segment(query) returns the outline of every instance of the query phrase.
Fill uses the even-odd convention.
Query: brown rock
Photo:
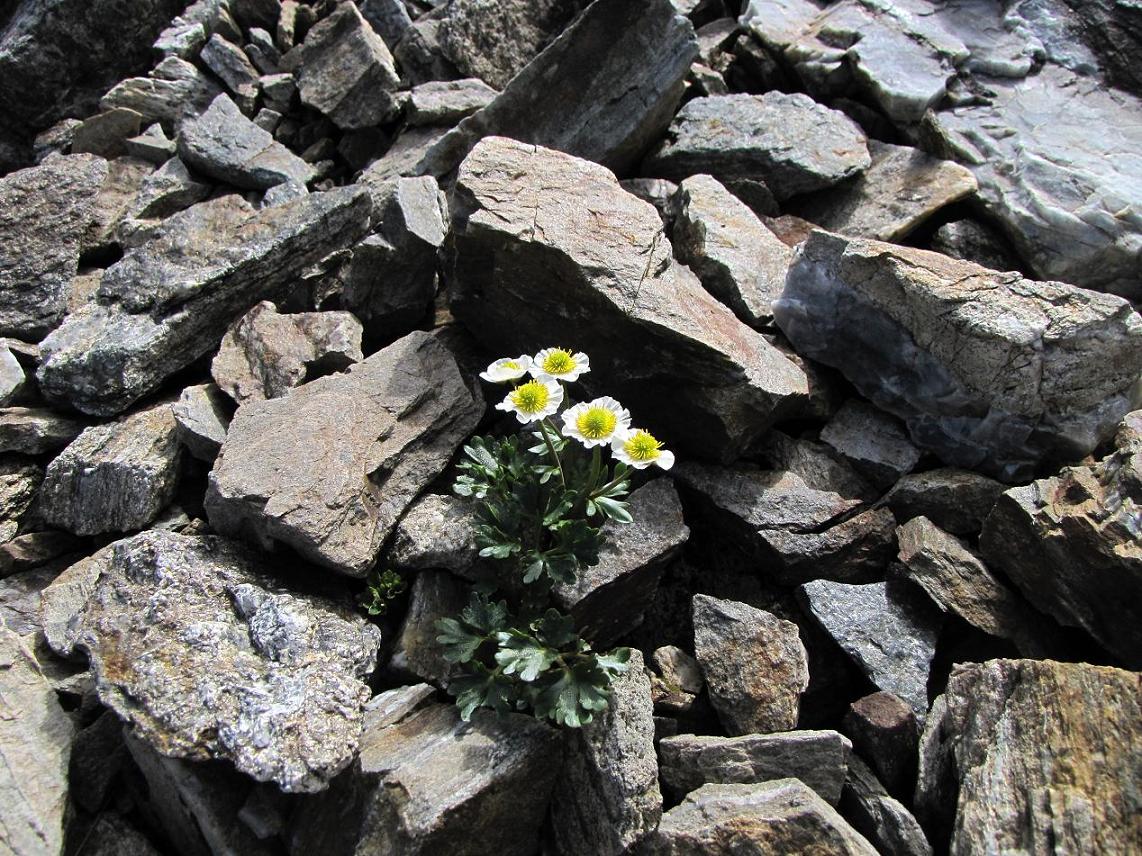
[[[853,702],[843,721],[842,730],[852,740],[854,750],[873,766],[880,779],[889,791],[909,800],[915,781],[917,755],[919,740],[919,727],[913,710],[905,701],[892,693],[880,691],[866,696]]]

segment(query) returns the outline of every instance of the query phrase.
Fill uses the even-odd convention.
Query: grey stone
[[[68,533],[53,530],[47,531],[30,532],[18,535],[0,546],[0,577],[42,567],[55,560],[73,553],[81,552],[85,546],[84,542]]]
[[[776,321],[802,355],[840,369],[872,403],[904,419],[915,444],[938,453],[948,464],[981,470],[1011,481],[1031,474],[1038,463],[1053,457],[1080,458],[1110,435],[1137,395],[1136,383],[1142,364],[1142,320],[1125,300],[1056,283],[1031,282],[1014,273],[1003,274],[927,251],[816,232],[803,244],[787,278],[785,292],[774,308]],[[1005,382],[997,388],[993,379],[1001,374]]]
[[[173,56],[164,60],[146,77],[129,78],[115,85],[100,101],[100,107],[105,110],[120,107],[131,109],[142,115],[144,124],[158,122],[177,129],[187,118],[195,116],[207,108],[222,91],[206,75],[190,62]]]
[[[361,176],[361,182],[374,186],[378,186],[391,179],[418,175],[428,171],[430,156],[434,146],[448,134],[448,129],[435,127],[418,127],[404,130],[380,158],[371,161]]]
[[[800,437],[794,437],[774,429],[767,434],[762,443],[761,456],[763,461],[778,470],[792,472],[809,485],[815,485],[848,499],[875,500],[880,498],[881,492],[871,485],[828,445]]]
[[[123,724],[113,711],[105,710],[97,719],[79,731],[74,741],[69,761],[69,796],[74,803],[87,812],[96,813],[105,805],[115,780],[122,770],[128,753],[123,738]]]
[[[746,205],[710,176],[699,175],[686,178],[681,184],[676,204],[677,215],[672,235],[678,258],[698,274],[705,288],[729,306],[742,321],[753,326],[766,324],[772,321],[772,301],[780,296],[793,252],[765,226]]]
[[[1142,667],[1142,411],[1134,411],[1122,421],[1115,439],[1116,450],[1097,463],[1065,468],[1056,476],[1006,491],[999,499],[985,523],[980,545],[985,560],[1008,577],[1031,603],[1066,626],[1079,626],[1132,668]]]
[[[129,212],[129,217],[141,219],[168,217],[208,198],[214,190],[210,184],[196,180],[190,173],[183,161],[176,156],[168,159],[156,170],[145,177]],[[128,237],[127,244],[138,243]]]
[[[281,62],[282,56],[275,43],[273,36],[263,28],[253,27],[247,33],[248,41],[244,47],[245,54],[261,75],[276,75],[281,73]]]
[[[43,408],[9,407],[0,409],[0,452],[14,452],[30,455],[36,455],[56,451],[65,447],[85,429],[83,423]]]
[[[899,422],[882,411],[855,398],[845,403],[821,431],[820,439],[831,447],[879,489],[887,489],[912,470],[919,461],[921,453],[911,442]]]
[[[627,672],[613,681],[608,707],[590,723],[567,733],[565,759],[552,795],[550,822],[555,853],[573,856],[586,853],[610,856],[626,853],[657,827],[662,814],[662,795],[659,788],[659,771],[654,742],[654,728],[650,681],[645,672],[640,652],[632,650]]]
[[[193,59],[209,37],[216,32],[231,40],[240,36],[240,32],[230,13],[230,0],[194,0],[178,15],[173,18],[154,43],[154,49],[166,56],[175,56],[189,60]]]
[[[314,169],[244,116],[228,96],[220,94],[203,114],[184,123],[179,139],[179,154],[188,166],[216,179],[242,188],[266,190],[280,183],[292,182],[305,185],[315,176]]]
[[[92,220],[81,241],[81,253],[116,251],[124,228],[129,229],[125,224],[148,177],[155,172],[154,165],[146,161],[125,157],[120,157],[108,162],[108,172],[95,201]],[[77,304],[77,293],[82,291],[81,276],[73,279],[68,295],[68,312],[72,311]],[[97,268],[93,276],[99,276]]]
[[[410,126],[451,126],[489,104],[499,93],[478,78],[453,81],[431,81],[418,85],[411,90],[407,110],[407,121]]]
[[[294,72],[302,102],[324,114],[344,131],[378,125],[392,117],[398,106],[394,91],[400,82],[395,69],[393,58],[383,40],[378,36],[353,3],[341,3],[331,14],[310,30],[302,44],[283,57],[283,70]]]
[[[316,563],[353,576],[365,576],[381,546],[413,499],[444,469],[457,445],[472,432],[483,413],[483,403],[474,399],[448,350],[429,334],[416,331],[351,368],[347,374],[326,377],[297,388],[281,398],[246,404],[234,417],[211,477],[205,505],[212,524],[222,533],[246,532],[267,545],[278,539]],[[321,461],[320,467],[298,471],[297,460]]]
[[[129,722],[137,735],[164,755],[195,760],[224,758],[258,781],[274,781],[289,793],[321,790],[351,760],[359,739],[362,709],[370,694],[364,682],[375,666],[380,630],[341,605],[319,596],[290,593],[275,582],[262,560],[221,539],[150,531],[114,543],[66,571],[43,593],[45,632],[54,650],[65,656],[80,648],[91,657],[101,701]]]
[[[6,542],[16,536],[19,530],[21,519],[31,506],[43,477],[42,469],[26,459],[6,456],[0,459],[0,542]]]
[[[910,802],[915,783],[920,730],[915,713],[908,703],[892,693],[880,691],[863,697],[852,703],[843,720],[842,729],[852,741],[856,753],[875,767],[876,773],[892,793]]]
[[[712,703],[726,732],[731,735],[790,730],[797,724],[801,695],[808,686],[809,679],[807,655],[795,624],[740,602],[716,599],[699,593],[693,597],[693,614],[695,654],[703,673]]]
[[[97,300],[72,313],[45,343],[38,378],[43,394],[87,412],[111,416],[158,387],[166,378],[216,347],[218,333],[247,311],[256,300],[275,297],[294,282],[295,273],[357,240],[366,229],[370,202],[364,191],[344,188],[258,211],[234,195],[202,202],[165,220],[150,241],[130,251],[104,274]]]
[[[480,856],[528,856],[537,849],[539,831],[560,765],[561,745],[560,733],[529,717],[517,714],[499,716],[483,709],[475,712],[470,723],[463,723],[455,706],[435,704],[421,708],[392,726],[368,729],[362,736],[360,755],[349,773],[339,778],[327,793],[307,801],[294,816],[288,850],[295,855],[319,852],[330,856],[400,854],[412,856],[454,852]]]
[[[438,14],[425,14],[413,22],[393,50],[394,57],[401,71],[402,81],[413,86],[433,80],[446,80],[462,77],[461,73],[444,57],[439,37],[441,22]]]
[[[1005,487],[1001,483],[980,474],[965,470],[945,468],[905,475],[884,498],[899,521],[907,521],[916,517],[926,517],[945,531],[957,535],[976,535]]]
[[[621,180],[620,185],[626,192],[654,206],[662,219],[664,224],[668,226],[673,223],[676,214],[675,205],[675,199],[678,189],[678,185],[665,179],[647,178],[631,178]]]
[[[875,583],[855,585],[819,580],[801,585],[799,592],[808,611],[878,688],[892,692],[910,704],[921,721],[928,710],[927,682],[940,625],[940,614],[920,595],[902,583]]]
[[[1078,31],[1079,38],[1095,53],[1110,84],[1137,95],[1142,93],[1142,77],[1139,73],[1140,47],[1139,33],[1142,29],[1142,16],[1138,7],[1113,0],[1062,0],[1073,14],[1067,22]],[[1023,2],[1019,11],[1024,18],[1031,18],[1025,7],[1041,7],[1045,23],[1051,21],[1054,4]],[[1072,51],[1076,39],[1066,39]]]
[[[930,245],[931,249],[957,259],[968,261],[999,271],[1015,270],[1020,266],[1004,239],[994,230],[975,220],[964,219],[947,223],[939,227],[933,235]]]
[[[402,0],[358,0],[358,6],[363,16],[391,50],[395,49],[403,37],[412,26],[412,21],[408,8]]]
[[[58,324],[65,312],[67,288],[77,273],[82,239],[95,222],[97,197],[108,172],[106,160],[90,155],[51,158],[44,164],[15,172],[0,179],[0,333],[38,341]]]
[[[392,545],[385,557],[387,562],[402,570],[442,569],[465,575],[477,564],[479,548],[475,540],[475,525],[479,522],[475,510],[469,501],[449,495],[425,494],[414,502],[398,523],[394,532]]]
[[[840,112],[826,108],[805,95],[770,92],[763,95],[738,94],[700,98],[688,102],[676,116],[663,143],[642,164],[644,173],[679,181],[691,175],[707,173],[724,183],[739,180],[762,180],[779,200],[829,187],[866,170],[871,162],[865,135],[855,123]]]
[[[848,775],[841,798],[840,809],[856,830],[866,837],[880,852],[889,856],[932,856],[933,849],[919,823],[906,807],[888,794],[872,772],[859,757],[850,757]]]
[[[75,131],[83,122],[78,119],[63,119],[35,136],[32,143],[32,159],[37,165],[41,164],[53,155],[64,155],[69,153]],[[15,169],[27,166],[27,156],[25,152],[12,161],[12,166],[6,166],[6,169]]]
[[[53,565],[12,573],[0,572],[0,620],[0,625],[23,638],[28,645],[38,647],[42,636],[42,623],[40,615],[41,591],[54,580],[61,569]]]
[[[138,112],[124,108],[114,108],[87,119],[75,129],[71,150],[73,154],[86,153],[95,154],[105,158],[114,158],[126,153],[126,140],[138,134],[141,129],[142,117]]]
[[[159,123],[153,123],[141,134],[124,140],[124,149],[129,156],[150,162],[161,166],[175,156],[177,148],[176,143],[168,138]]]
[[[520,142],[495,137],[479,144],[462,166],[454,195],[452,255],[448,262],[453,311],[488,348],[528,350],[533,342],[574,336],[578,349],[607,355],[606,389],[683,451],[714,458],[733,458],[756,439],[772,422],[801,408],[809,397],[809,381],[803,371],[707,293],[685,267],[675,263],[655,209],[622,190],[611,172],[599,165]],[[675,393],[667,399],[660,394],[667,386]],[[657,355],[651,366],[645,357],[650,351]]]
[[[149,840],[138,828],[118,814],[108,811],[100,813],[84,833],[83,842],[83,853],[87,856],[161,856],[161,852],[153,846]]]
[[[876,850],[825,801],[797,779],[779,779],[757,784],[707,784],[687,796],[683,803],[665,814],[657,831],[638,852],[640,856],[733,856],[740,853],[811,853],[823,856],[874,856]]]
[[[417,574],[411,588],[408,607],[401,627],[393,643],[388,668],[402,675],[446,687],[458,668],[445,660],[443,647],[435,640],[439,632],[436,627],[436,621],[458,615],[469,601],[469,590],[461,581],[446,571],[426,570]]]
[[[389,690],[379,693],[371,699],[365,707],[364,720],[364,730],[369,731],[394,725],[428,703],[436,694],[436,689],[428,684],[423,683]]]
[[[243,112],[248,114],[253,110],[259,91],[259,74],[241,48],[215,33],[210,38],[202,49],[200,55],[202,61],[225,85]]]
[[[223,392],[213,383],[187,386],[171,408],[177,424],[178,439],[187,449],[192,456],[208,463],[213,463],[224,441],[231,417],[229,403]]]
[[[5,408],[21,397],[27,388],[27,378],[23,368],[7,346],[0,346],[0,408]]]
[[[951,832],[949,853],[960,854],[1038,849],[1065,852],[1128,853],[1138,839],[1142,799],[1134,785],[1142,774],[1142,758],[1127,748],[1139,745],[1141,721],[1139,674],[1116,669],[1077,663],[1025,660],[997,660],[954,666],[944,696],[937,699],[924,734],[916,806],[922,820]]]
[[[666,683],[683,691],[695,695],[701,692],[705,684],[699,662],[677,646],[669,645],[656,649],[652,656],[652,663],[659,672]]]

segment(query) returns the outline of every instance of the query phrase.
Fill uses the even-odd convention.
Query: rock
[[[282,58],[282,68],[295,74],[302,103],[321,112],[343,131],[375,126],[391,118],[398,108],[395,92],[400,83],[393,58],[383,40],[378,36],[353,3],[342,3],[329,15],[309,31],[303,43]]]
[[[1056,283],[1035,282],[920,250],[815,232],[802,246],[788,276],[783,297],[774,304],[775,320],[801,355],[840,369],[871,402],[905,420],[914,443],[939,454],[946,462],[1013,480],[1029,476],[1040,462],[1054,457],[1081,458],[1112,433],[1115,425],[1130,408],[1142,360],[1142,321],[1125,300]],[[1006,379],[1001,387],[993,382],[999,373]]]
[[[120,239],[121,228],[131,211],[149,176],[155,172],[154,166],[148,162],[125,157],[120,157],[108,162],[108,172],[95,202],[92,221],[81,241],[81,254],[107,253],[117,257],[121,248]],[[68,295],[68,312],[84,301],[77,300],[77,292],[82,291],[81,277],[76,277],[72,282]],[[93,275],[98,278],[99,269]]]
[[[919,461],[921,453],[909,440],[906,433],[897,421],[880,410],[856,399],[849,399],[821,431],[820,439],[831,447],[879,489],[887,489],[912,470]]]
[[[850,236],[888,241],[899,241],[941,209],[974,193],[978,183],[969,169],[952,162],[933,158],[917,149],[869,140],[871,164],[868,170],[849,182],[798,204],[795,213],[827,230]]]
[[[906,807],[888,794],[872,772],[859,757],[850,757],[848,775],[841,798],[840,809],[856,830],[866,837],[880,852],[901,856],[932,856],[933,850],[919,823]]]
[[[118,157],[126,153],[126,140],[137,135],[141,128],[142,116],[135,111],[124,108],[115,108],[96,115],[86,120],[76,128],[71,148],[72,154],[87,153],[95,154],[108,159]]]
[[[392,50],[397,63],[401,70],[402,81],[410,85],[416,85],[433,80],[445,80],[458,78],[463,75],[443,56],[439,35],[441,23],[438,16],[426,14],[414,21],[399,42]]]
[[[259,91],[259,74],[242,49],[217,34],[213,34],[200,52],[201,60],[225,85],[243,112],[249,114],[253,110]]]
[[[394,725],[424,706],[436,696],[436,689],[428,684],[422,683],[389,690],[379,693],[370,700],[365,709],[365,730],[369,731]]]
[[[0,461],[0,543],[9,541],[17,535],[22,517],[32,504],[43,477],[41,468],[23,459],[12,457],[2,457]]]
[[[196,0],[185,7],[183,12],[175,17],[155,41],[153,49],[166,56],[177,56],[188,60],[193,58],[212,34],[217,33],[232,41],[241,39],[241,33],[231,14],[229,0]]]
[[[872,501],[880,498],[880,491],[876,489],[827,444],[789,435],[773,429],[763,440],[761,457],[764,462],[776,469],[793,473],[809,485],[817,485],[822,490],[827,490],[849,500],[856,499]]]
[[[801,585],[799,593],[807,610],[878,688],[894,693],[909,704],[921,720],[928,710],[927,682],[940,625],[940,615],[920,594],[895,582],[854,585],[818,580]]]
[[[702,670],[712,703],[726,732],[731,735],[784,731],[796,728],[800,699],[809,682],[807,655],[795,624],[745,604],[697,594],[693,598],[693,614],[695,653]]]
[[[4,831],[4,848],[12,854],[33,853],[55,854],[63,852],[65,814],[68,808],[67,771],[74,726],[62,707],[26,641],[6,627],[0,626],[0,694],[6,714],[0,718],[0,750],[5,761],[0,767],[0,826]]]
[[[675,205],[675,199],[678,189],[678,185],[664,179],[644,178],[621,179],[620,185],[625,191],[638,198],[653,205],[668,228],[673,223],[676,214]]]
[[[976,535],[1004,488],[1002,484],[985,476],[970,471],[945,468],[903,476],[884,499],[899,521],[907,521],[917,517],[926,517],[945,531],[958,535]]]
[[[763,95],[738,94],[700,98],[688,102],[676,116],[663,143],[643,163],[644,173],[678,181],[695,174],[707,173],[724,183],[741,180],[761,180],[781,202],[797,195],[830,187],[867,169],[871,162],[865,135],[852,120],[811,100],[807,95],[770,92]]]
[[[146,77],[129,78],[112,87],[100,101],[100,109],[126,108],[134,110],[142,116],[144,123],[161,123],[177,129],[187,119],[197,115],[207,108],[221,92],[218,86],[192,63],[180,58],[171,56],[164,60]]]
[[[287,792],[318,791],[351,760],[360,734],[361,711],[370,694],[363,681],[375,667],[380,631],[347,608],[322,597],[285,591],[269,574],[270,568],[257,557],[222,539],[150,531],[114,543],[66,571],[43,594],[45,630],[52,648],[65,657],[78,648],[91,657],[101,701],[129,723],[139,737],[165,756],[197,760],[224,758],[258,781],[274,781]]]
[[[573,616],[582,635],[598,649],[605,649],[642,621],[643,613],[650,606],[667,563],[679,553],[689,536],[689,529],[684,523],[681,503],[671,481],[661,477],[633,491],[628,498],[630,512],[636,522],[633,526],[606,521],[602,528],[604,543],[599,553],[599,563],[581,570],[575,583],[555,585],[552,594],[559,607]]]
[[[964,219],[944,224],[937,229],[931,240],[931,249],[957,259],[968,261],[999,271],[1017,270],[1020,266],[1001,236],[993,230],[977,221]]]
[[[456,168],[481,138],[498,135],[558,150],[601,164],[620,173],[627,173],[665,130],[684,92],[685,78],[698,49],[691,23],[677,13],[669,0],[630,3],[625,0],[593,2],[560,38],[516,76],[489,105],[468,118],[438,141],[420,169],[440,177]]]
[[[66,446],[78,436],[84,428],[82,423],[42,408],[9,407],[0,409],[0,452],[17,452],[22,454],[37,455],[56,451]]]
[[[829,804],[835,806],[840,798],[845,779],[851,747],[849,740],[835,731],[791,731],[771,734],[749,734],[737,737],[698,736],[690,734],[662,739],[659,744],[661,776],[665,788],[678,800],[706,784],[753,784],[777,779],[796,778],[811,788]]]
[[[291,855],[320,852],[332,856],[462,852],[476,856],[527,856],[537,849],[539,833],[561,758],[560,733],[527,716],[476,710],[470,723],[463,723],[455,706],[435,704],[424,707],[389,727],[371,728],[362,735],[361,752],[351,771],[337,780],[326,794],[307,800],[294,815],[289,842]]]
[[[75,312],[44,343],[38,379],[45,396],[66,402],[84,412],[111,416],[158,387],[166,378],[216,347],[218,332],[234,322],[258,300],[274,297],[293,283],[296,272],[355,242],[366,228],[370,201],[363,191],[347,188],[313,195],[288,204],[257,211],[236,196],[223,196],[194,206],[165,220],[150,241],[128,251],[123,259],[105,271],[99,290],[99,300]]]
[[[182,392],[178,401],[172,405],[172,412],[177,424],[178,439],[195,458],[212,464],[225,438],[231,417],[230,403],[216,384],[209,383],[186,387]]]
[[[78,732],[74,741],[69,761],[69,796],[79,807],[88,812],[97,813],[107,803],[109,794],[116,779],[122,770],[128,754],[123,738],[123,723],[112,711],[106,710],[95,721]]]
[[[613,681],[608,707],[590,723],[567,733],[564,763],[556,781],[551,803],[550,822],[555,853],[576,856],[589,853],[610,856],[626,853],[656,828],[662,815],[662,797],[659,787],[659,771],[654,742],[654,728],[650,681],[645,672],[640,652],[632,650],[628,671]]]
[[[999,499],[985,523],[979,546],[985,559],[1010,579],[1031,603],[1066,626],[1079,626],[1132,668],[1142,667],[1142,516],[1142,411],[1133,411],[1121,424],[1116,437],[1116,450],[1098,463],[1065,468],[1059,475],[1006,491]]]
[[[470,591],[461,581],[446,571],[425,570],[417,574],[411,588],[408,608],[399,632],[394,642],[388,668],[402,675],[446,687],[458,669],[445,660],[443,647],[435,640],[440,631],[435,627],[438,620],[458,615],[470,600]]]
[[[203,114],[184,123],[178,147],[180,157],[191,167],[215,179],[243,188],[264,190],[283,183],[306,184],[315,177],[314,169],[299,158],[244,116],[228,96],[220,94]]]
[[[67,533],[56,531],[41,531],[21,534],[0,545],[0,577],[44,566],[53,560],[75,552],[79,552],[86,546],[81,540]]]
[[[1067,17],[1067,22],[1076,30],[1081,41],[1095,53],[1110,84],[1135,95],[1142,94],[1142,77],[1138,72],[1140,59],[1138,35],[1142,21],[1137,8],[1108,0],[1096,0],[1089,2],[1082,0],[1063,0],[1073,15]],[[1023,18],[1031,18],[1030,12],[1040,4],[1026,4],[1019,10]],[[1046,23],[1051,22],[1056,7],[1047,6],[1041,13]],[[1075,39],[1067,38],[1073,48]]]
[[[1123,749],[1138,745],[1141,719],[1139,674],[1106,667],[1032,660],[997,660],[954,666],[945,695],[936,701],[924,734],[916,808],[932,822],[945,821],[951,825],[950,854],[1046,847],[1059,851],[1125,853],[1131,850],[1139,835],[1139,796],[1133,786],[1141,774],[1139,754]]]
[[[665,814],[656,832],[639,851],[639,856],[672,856],[684,854],[724,856],[741,853],[811,853],[823,856],[873,856],[877,851],[828,804],[797,779],[780,779],[756,784],[707,784],[687,796],[681,804]]]
[[[425,494],[414,502],[398,523],[394,533],[392,546],[385,557],[387,562],[401,570],[445,569],[463,576],[478,562],[479,548],[475,540],[475,529],[478,519],[470,503],[460,498],[448,495]]]
[[[25,639],[26,644],[42,650],[42,623],[40,615],[41,591],[54,580],[60,570],[56,565],[47,566],[13,573],[0,572],[0,591],[0,628],[4,627]]]
[[[866,696],[853,702],[843,719],[842,730],[851,740],[856,753],[871,764],[880,778],[891,792],[909,800],[915,783],[917,756],[920,736],[916,715],[908,703],[892,693],[880,691]]]
[[[741,321],[755,327],[772,321],[772,301],[780,296],[793,252],[757,219],[751,210],[717,181],[709,176],[699,175],[684,179],[680,187],[673,239],[678,258],[698,274],[704,287],[732,309]]]
[[[657,648],[652,655],[652,663],[659,672],[666,683],[683,691],[695,695],[701,692],[705,684],[699,662],[677,646],[670,645]]]
[[[10,335],[35,341],[40,339],[59,323],[65,313],[67,288],[77,273],[82,239],[95,221],[97,196],[108,172],[106,160],[90,155],[51,158],[44,164],[15,172],[0,178],[0,335]]]
[[[7,346],[0,346],[0,408],[5,408],[23,395],[27,387],[27,378],[23,368]]]
[[[196,180],[190,173],[183,161],[176,156],[166,161],[156,170],[145,177],[129,213],[132,218],[144,219],[151,218],[165,218],[208,198],[215,190],[211,185]],[[127,244],[136,244],[133,239],[127,238]]]
[[[484,344],[496,350],[531,347],[531,343],[573,335],[582,351],[607,354],[606,389],[685,453],[725,459],[736,456],[776,420],[802,406],[810,389],[805,373],[707,293],[687,269],[675,263],[655,209],[621,190],[612,173],[601,166],[523,143],[497,138],[483,141],[462,165],[454,194],[453,229],[454,251],[448,263],[454,312]],[[674,390],[668,401],[660,392],[667,387]],[[650,351],[656,354],[652,367],[645,358]]]
[[[429,334],[416,331],[351,368],[347,374],[325,377],[297,388],[281,398],[246,404],[235,416],[211,476],[205,504],[212,525],[221,533],[247,533],[267,545],[276,540],[288,545],[313,562],[353,576],[364,577],[382,545],[411,501],[444,469],[459,443],[470,435],[483,413],[483,403],[474,399],[448,350]],[[297,469],[297,460],[320,462],[302,472]]]
[[[161,856],[161,852],[154,847],[143,833],[121,816],[113,812],[101,812],[84,835],[84,846],[83,853],[87,856]]]
[[[499,92],[477,78],[455,81],[429,81],[415,87],[410,91],[407,112],[407,121],[410,126],[451,126],[489,104]]]
[[[389,180],[401,177],[410,177],[427,171],[433,147],[447,135],[449,129],[434,127],[419,127],[405,129],[379,159],[373,160],[376,151],[370,152],[365,161],[371,162],[361,175],[361,182],[374,186],[378,186]]]
[[[383,40],[390,49],[394,49],[413,24],[408,8],[402,0],[359,0],[358,6],[364,18]]]

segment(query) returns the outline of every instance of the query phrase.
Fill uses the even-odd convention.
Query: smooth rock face
[[[291,203],[256,211],[237,196],[220,197],[194,206],[162,222],[152,240],[130,251],[104,274],[96,301],[78,310],[45,341],[38,377],[43,393],[86,412],[111,416],[158,387],[167,377],[217,346],[217,332],[235,321],[260,299],[272,298],[294,282],[295,272],[356,241],[366,229],[370,202],[365,191],[347,188],[311,195]]]
[[[945,531],[957,535],[976,535],[1005,487],[1000,482],[970,471],[944,468],[905,476],[893,488],[884,499],[899,520],[907,521],[916,517],[926,517]]]
[[[609,856],[623,854],[657,827],[662,811],[658,764],[655,752],[651,687],[640,652],[633,649],[628,671],[613,682],[608,708],[586,726],[568,732],[564,764],[556,781],[551,801],[550,822],[556,853],[577,856],[588,853]]]
[[[230,420],[230,404],[227,398],[214,383],[186,387],[177,401],[171,407],[177,426],[179,440],[195,458],[210,463],[214,461],[224,441]]]
[[[795,624],[739,602],[722,600],[699,594],[693,597],[695,653],[705,678],[711,701],[727,733],[736,735],[790,730],[796,726],[801,694],[807,688],[809,679],[807,655]]]
[[[1142,774],[1142,758],[1128,747],[1139,746],[1142,690],[1139,674],[1106,667],[1032,660],[995,660],[984,663],[959,665],[953,669],[945,695],[936,701],[924,735],[916,806],[929,820],[951,822],[951,854],[997,851],[1128,853],[1142,836],[1142,800],[1135,785]]]
[[[455,81],[430,81],[415,87],[410,91],[407,120],[410,126],[450,126],[487,105],[498,95],[497,91],[479,79],[466,79]]]
[[[181,450],[177,435],[177,425],[170,402],[166,402],[133,414],[120,421],[88,428],[49,464],[39,494],[40,510],[48,524],[78,535],[88,535],[139,530],[151,523],[171,500],[177,487]]]
[[[741,321],[755,327],[772,321],[772,301],[780,296],[793,252],[767,228],[748,207],[715,179],[704,174],[684,179],[675,202],[677,214],[672,235],[678,257],[698,275],[704,287],[732,309]]]
[[[449,351],[428,333],[415,332],[352,367],[347,374],[325,377],[296,388],[281,398],[246,404],[235,415],[210,479],[205,505],[212,525],[222,533],[251,535],[266,546],[280,540],[316,563],[353,576],[365,576],[385,539],[412,500],[443,470],[458,444],[472,432],[483,413],[483,403],[474,400]],[[299,470],[298,460],[312,461],[312,465]]]
[[[196,760],[224,757],[258,781],[273,781],[290,792],[319,790],[351,760],[360,734],[362,709],[370,694],[363,681],[374,670],[380,631],[344,607],[318,597],[288,592],[273,581],[262,561],[222,539],[149,531],[114,543],[66,571],[43,594],[45,629],[51,647],[65,656],[80,648],[91,657],[101,701],[127,721],[141,738],[165,755]]]
[[[910,441],[898,422],[883,412],[859,400],[852,399],[846,402],[821,431],[820,439],[831,447],[872,483],[882,489],[888,488],[914,468],[920,459],[920,452]]]
[[[815,231],[801,248],[787,278],[785,292],[774,308],[776,321],[801,355],[840,369],[872,403],[904,419],[915,444],[938,453],[948,464],[981,470],[1011,481],[1029,475],[1045,458],[1081,458],[1113,433],[1114,426],[1131,408],[1142,360],[1142,320],[1125,300],[1060,284],[1029,281],[1014,273],[1003,274],[936,254],[867,240],[851,240]]]
[[[97,196],[108,172],[106,160],[90,155],[76,155],[51,159],[42,165],[15,172],[0,179],[0,333],[38,341],[60,322],[67,308],[67,291],[77,272],[82,238],[95,221]]]
[[[758,784],[707,784],[688,795],[682,804],[666,813],[658,829],[639,852],[640,856],[733,856],[744,853],[810,853],[822,856],[874,856],[877,851],[826,802],[797,779],[780,779]]]
[[[919,823],[903,804],[889,795],[873,773],[858,756],[849,758],[849,769],[839,808],[858,831],[868,839],[880,852],[901,856],[932,856],[933,849]]]
[[[0,624],[0,699],[4,712],[0,719],[0,755],[5,760],[0,766],[0,828],[3,832],[3,850],[10,854],[63,853],[65,812],[68,808],[67,772],[74,725],[61,706],[51,685],[44,676],[27,640]]]
[[[927,683],[930,664],[934,655],[940,622],[940,615],[925,599],[902,583],[891,582],[855,585],[819,580],[802,585],[799,590],[809,611],[823,628],[868,676],[875,686],[899,696],[911,705],[918,718],[923,718],[928,709]]]
[[[564,338],[573,332],[577,349],[608,355],[606,372],[597,372],[609,391],[669,442],[710,458],[735,456],[777,418],[800,407],[810,391],[805,373],[707,293],[688,270],[674,262],[658,216],[653,207],[624,192],[607,168],[523,143],[497,138],[483,141],[464,162],[458,178],[453,211],[454,252],[449,263],[454,312],[480,340],[496,351],[531,348],[534,342]],[[660,394],[665,387],[675,391],[668,399]]]
[[[660,763],[663,785],[679,799],[705,784],[750,784],[778,779],[796,778],[811,788],[830,805],[837,805],[844,784],[851,745],[848,739],[835,731],[792,731],[772,734],[753,734],[728,738],[713,736],[682,735],[662,739],[659,743]]]
[[[985,560],[1008,576],[1030,602],[1065,625],[1081,627],[1133,669],[1142,667],[1142,513],[1142,411],[1134,411],[1121,423],[1116,438],[1116,451],[1096,464],[1065,468],[1060,475],[1003,493],[986,522],[980,544]]]
[[[666,139],[643,163],[644,173],[678,181],[695,174],[707,173],[724,183],[737,180],[761,180],[779,200],[828,187],[866,170],[871,162],[865,136],[854,122],[841,113],[822,106],[805,95],[770,92],[763,95],[738,94],[698,98],[688,102],[676,116]]]
[[[476,710],[470,723],[463,723],[455,706],[435,704],[424,707],[389,727],[370,727],[362,736],[360,757],[349,772],[337,780],[327,794],[308,801],[294,817],[289,849],[292,856],[319,853],[335,856],[387,856],[392,853],[425,856],[450,852],[484,856],[528,856],[536,850],[538,835],[561,759],[560,733],[523,714],[498,716],[487,710]]]

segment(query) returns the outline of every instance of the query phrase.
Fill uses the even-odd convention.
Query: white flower
[[[508,381],[517,380],[527,374],[531,368],[532,364],[531,358],[525,354],[515,358],[500,358],[489,365],[486,371],[480,374],[480,378],[493,383],[500,383]]]
[[[589,360],[587,356],[580,352],[572,353],[568,350],[556,348],[547,348],[542,350],[532,358],[529,370],[533,376],[547,375],[560,381],[571,382],[577,380],[581,375],[590,371]]]
[[[535,379],[516,387],[495,407],[500,410],[514,412],[518,421],[522,424],[538,421],[556,413],[562,404],[564,393],[559,383],[544,375],[541,375]]]
[[[630,428],[630,413],[611,397],[601,397],[587,403],[577,404],[562,413],[563,435],[578,440],[587,448],[609,444],[615,436],[624,434]]]
[[[640,429],[636,429],[615,437],[612,441],[612,452],[617,459],[636,469],[643,469],[654,464],[665,470],[671,469],[676,458],[673,453],[662,448],[662,444],[652,434]]]

